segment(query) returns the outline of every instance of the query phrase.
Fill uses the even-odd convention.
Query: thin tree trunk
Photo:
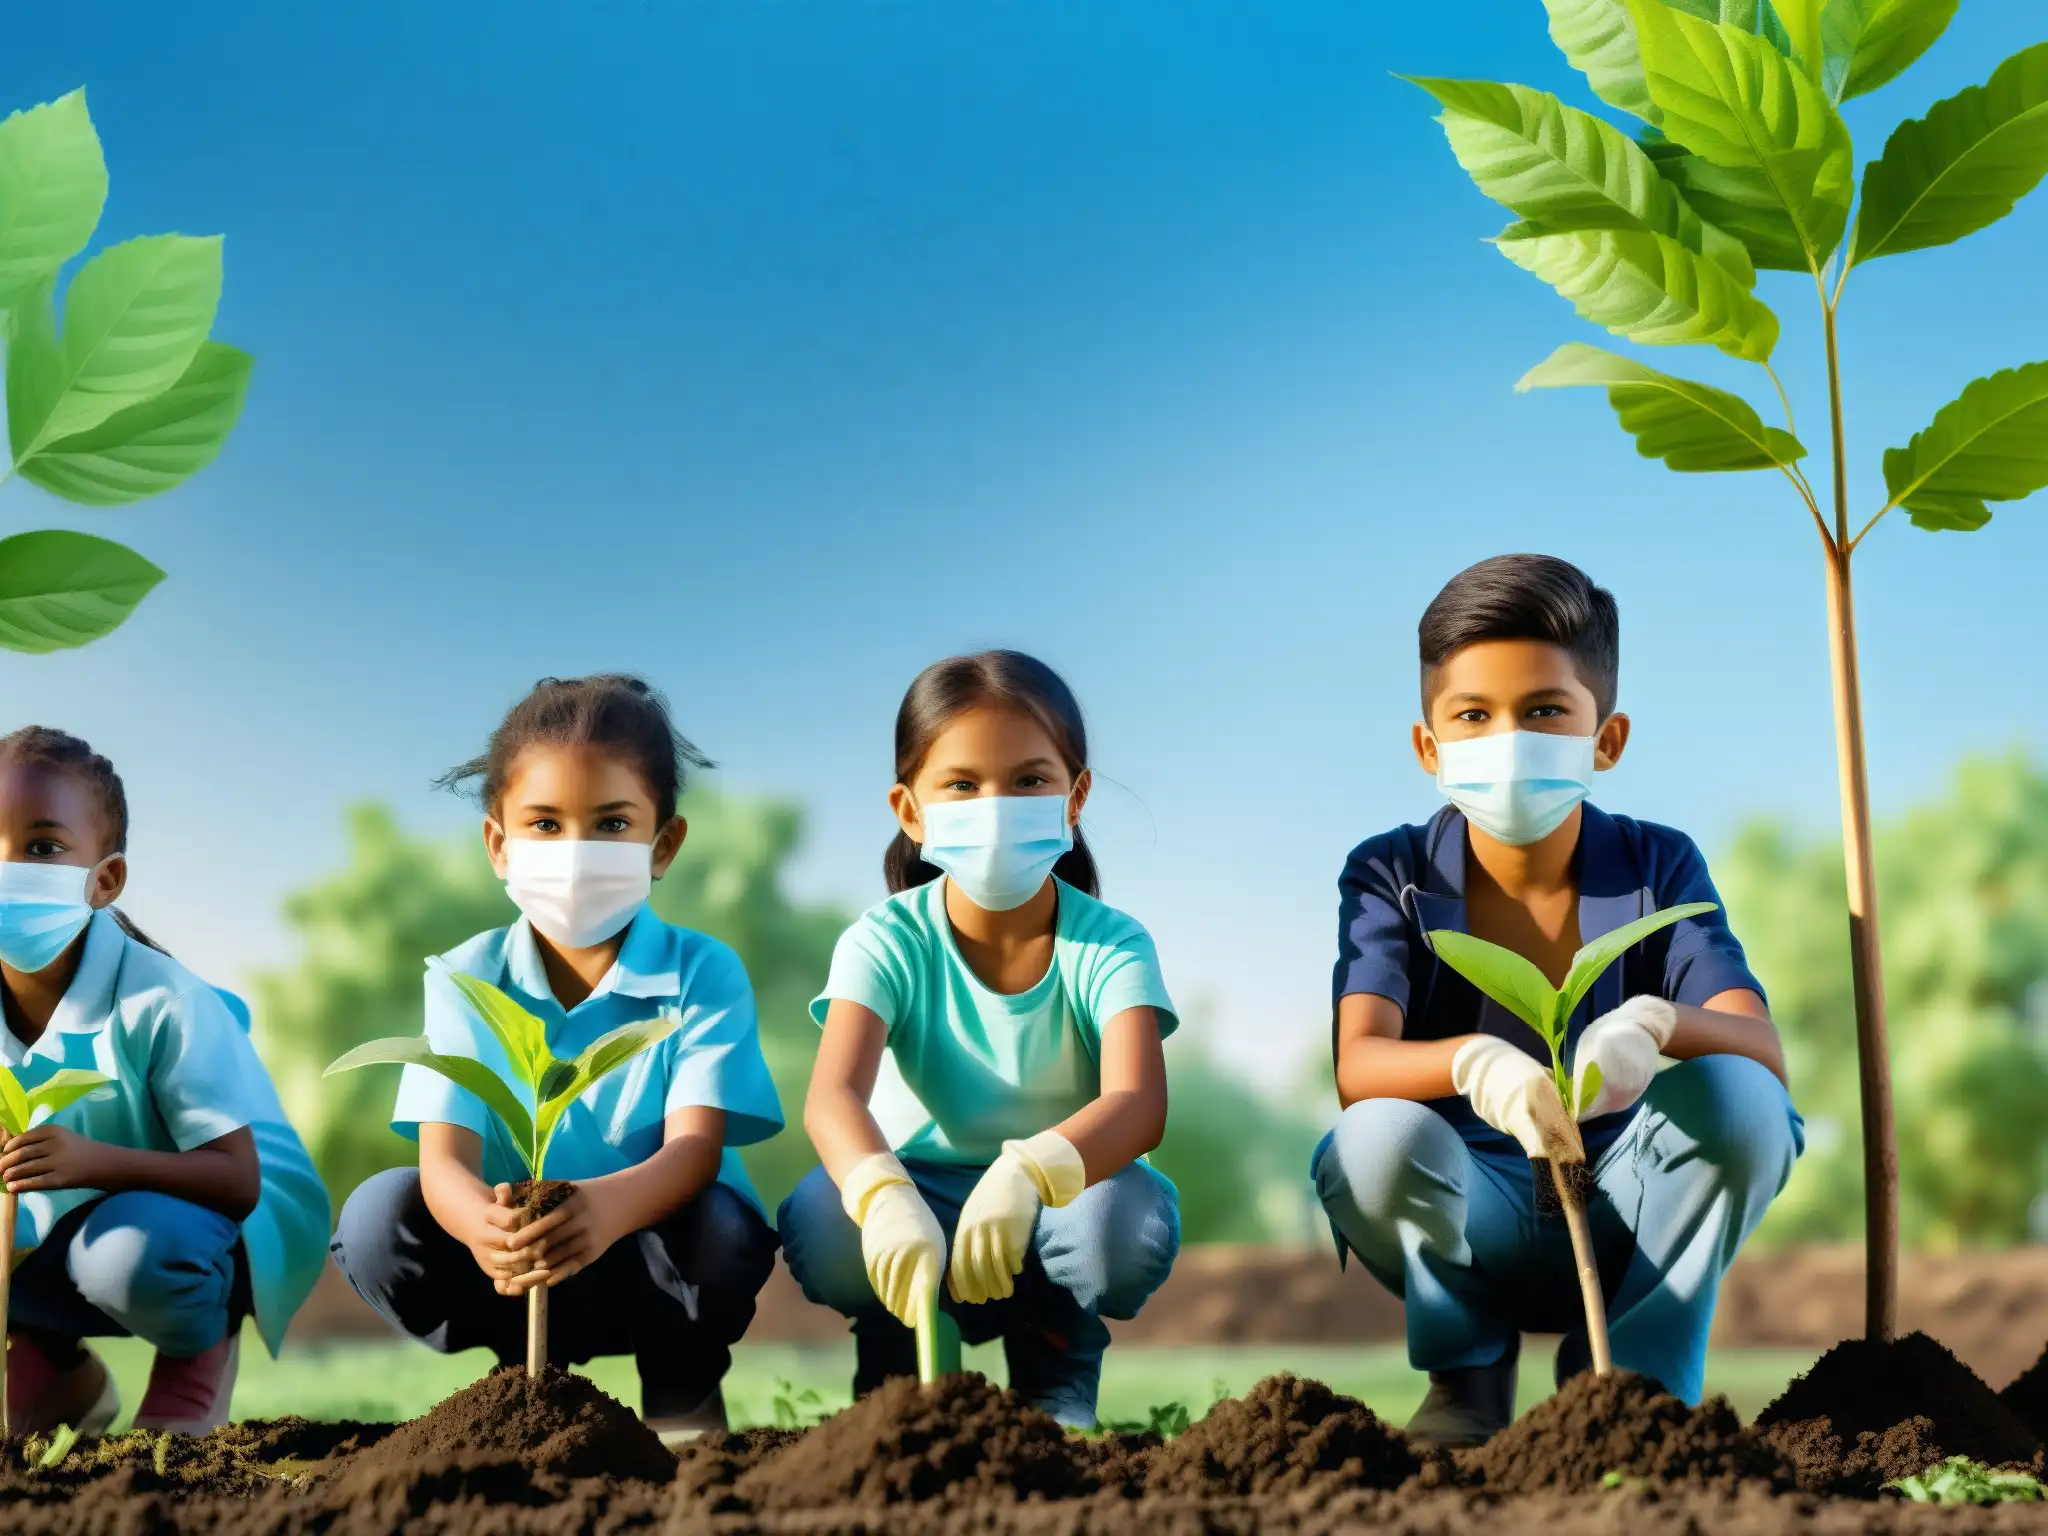
[[[1613,1368],[1604,1299],[1585,1211],[1575,1187],[1554,1163],[1550,1172],[1568,1226],[1586,1319],[1589,1346],[1595,1375],[1609,1375]]]
[[[14,1247],[18,1200],[15,1194],[0,1191],[0,1444],[11,1439],[13,1427],[7,1404],[8,1379],[5,1338],[11,1300],[11,1281],[14,1264]]]
[[[539,1379],[548,1360],[548,1287],[544,1283],[528,1290],[527,1345],[527,1372],[530,1378]]]

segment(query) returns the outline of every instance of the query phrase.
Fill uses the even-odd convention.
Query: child
[[[506,716],[483,755],[447,776],[447,786],[480,779],[486,852],[523,917],[451,950],[446,964],[504,989],[545,1022],[553,1054],[570,1058],[609,1031],[658,1015],[681,1025],[650,1051],[591,1085],[562,1117],[547,1156],[546,1176],[576,1182],[571,1200],[525,1225],[510,1202],[511,1185],[527,1176],[518,1154],[480,1100],[426,1069],[404,1069],[391,1126],[420,1145],[419,1167],[390,1170],[363,1183],[346,1202],[331,1250],[356,1291],[399,1330],[443,1353],[488,1347],[503,1364],[525,1360],[525,1291],[537,1284],[559,1289],[549,1308],[549,1354],[559,1364],[626,1352],[637,1357],[644,1419],[668,1440],[726,1426],[722,1381],[771,1269],[777,1242],[732,1147],[763,1141],[783,1128],[782,1112],[759,1045],[751,984],[737,955],[718,940],[664,923],[646,905],[652,882],[665,874],[688,830],[676,810],[686,767],[709,765],[674,729],[663,700],[638,678],[609,675],[543,681]],[[425,1035],[437,1051],[480,1059],[509,1076],[502,1050],[444,975],[428,973]]]
[[[319,1274],[331,1204],[246,1035],[245,1009],[171,960],[111,906],[125,888],[128,814],[123,784],[108,761],[73,736],[30,726],[0,738],[0,1058],[29,1090],[64,1068],[99,1071],[112,1083],[0,1146],[0,1180],[19,1197],[16,1243],[23,1250],[9,1303],[9,1405],[16,1434],[44,1433],[66,1424],[85,1433],[104,1433],[120,1408],[111,1374],[82,1338],[135,1335],[157,1350],[135,1427],[201,1434],[227,1421],[236,1369],[240,1320],[251,1312],[273,1355]]]
[[[1452,579],[1420,621],[1423,721],[1412,729],[1414,752],[1451,802],[1425,826],[1401,826],[1353,849],[1342,876],[1333,1046],[1342,1117],[1315,1153],[1314,1176],[1338,1241],[1405,1302],[1410,1359],[1432,1382],[1410,1431],[1444,1445],[1479,1443],[1512,1419],[1520,1331],[1562,1333],[1558,1381],[1590,1364],[1565,1223],[1535,1218],[1531,1157],[1576,1157],[1539,1037],[1432,956],[1427,931],[1460,930],[1517,950],[1558,984],[1577,947],[1651,911],[1717,898],[1701,854],[1682,832],[1603,813],[1585,800],[1593,773],[1618,764],[1630,736],[1629,718],[1615,711],[1620,628],[1613,597],[1563,560],[1521,554],[1486,560]],[[1634,947],[1602,978],[1569,1026],[1576,1077],[1597,1062],[1604,1085],[1582,1119],[1595,1190],[1588,1210],[1608,1305],[1613,1359],[1697,1403],[1719,1277],[1789,1175],[1803,1132],[1787,1096],[1781,1043],[1740,947],[1719,910],[1681,922]]]
[[[1167,1107],[1161,1039],[1177,1025],[1146,930],[1097,898],[1095,863],[1075,827],[1090,789],[1084,726],[1073,694],[1047,666],[1017,652],[995,651],[938,662],[916,678],[897,713],[892,808],[901,827],[884,860],[891,898],[870,910],[839,939],[825,991],[812,1007],[824,1030],[804,1117],[823,1164],[801,1183],[779,1213],[789,1266],[809,1297],[854,1319],[857,1394],[915,1368],[913,1326],[942,1283],[968,1343],[1002,1336],[1014,1389],[1068,1426],[1093,1426],[1107,1318],[1131,1318],[1164,1280],[1179,1247],[1176,1190],[1140,1159],[1161,1140]],[[914,1103],[903,1123],[884,1127],[868,1107],[886,1049]]]

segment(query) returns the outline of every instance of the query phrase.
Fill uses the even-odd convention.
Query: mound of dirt
[[[1050,1416],[1024,1405],[1014,1393],[993,1387],[976,1372],[947,1377],[927,1389],[908,1377],[891,1380],[745,1471],[734,1484],[737,1497],[755,1509],[847,1507],[868,1510],[922,1500],[977,1501],[1013,1497],[1067,1498],[1094,1492],[1098,1485],[1087,1455]]]
[[[1145,1486],[1149,1494],[1260,1496],[1293,1491],[1325,1478],[1352,1487],[1391,1489],[1420,1472],[1424,1459],[1399,1431],[1386,1426],[1363,1404],[1318,1382],[1283,1374],[1263,1379],[1244,1398],[1218,1402],[1204,1419],[1150,1454]]]
[[[2048,1440],[2048,1348],[2019,1376],[1998,1394],[2001,1402],[2041,1439]]]
[[[352,1470],[401,1469],[480,1457],[519,1462],[532,1471],[565,1478],[610,1477],[666,1482],[674,1477],[676,1458],[634,1413],[582,1376],[550,1367],[537,1379],[530,1379],[521,1367],[504,1367],[456,1393],[424,1416],[398,1427],[352,1460]]]
[[[1889,1343],[1854,1338],[1834,1347],[1758,1416],[1757,1430],[1795,1464],[1801,1487],[1816,1491],[1869,1496],[1891,1479],[1917,1474],[1949,1456],[1967,1456],[1993,1466],[2039,1464],[2040,1437],[1971,1370],[1925,1333],[1914,1333]]]
[[[1631,1372],[1616,1371],[1604,1377],[1581,1373],[1484,1445],[1459,1456],[1462,1467],[1492,1493],[1597,1490],[1614,1474],[1630,1482],[1701,1485],[1730,1490],[1748,1481],[1786,1489],[1792,1485],[1791,1469],[1780,1455],[1745,1429],[1723,1398],[1712,1398],[1693,1409],[1649,1379]]]
[[[739,1431],[711,1433],[683,1446],[677,1454],[674,1501],[677,1507],[694,1506],[707,1514],[744,1510],[746,1503],[732,1492],[740,1478],[764,1461],[802,1439],[802,1430],[763,1427]]]

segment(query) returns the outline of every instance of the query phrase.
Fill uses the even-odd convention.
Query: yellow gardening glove
[[[841,1186],[842,1207],[859,1228],[866,1272],[877,1297],[892,1315],[907,1326],[917,1328],[927,1304],[935,1297],[945,1255],[944,1233],[899,1160],[889,1152],[873,1154],[851,1169]]]
[[[1064,1207],[1086,1187],[1086,1173],[1078,1150],[1057,1132],[1047,1131],[1027,1140],[1004,1142],[1001,1154],[980,1179],[964,1204],[955,1234],[948,1284],[955,1301],[972,1304],[1010,1297],[1014,1289],[1014,1276],[1021,1271],[1041,1206]]]
[[[1572,1116],[1566,1111],[1550,1070],[1509,1042],[1490,1036],[1477,1036],[1463,1045],[1452,1060],[1453,1089],[1467,1098],[1476,1113],[1487,1124],[1515,1139],[1531,1159],[1544,1158],[1556,1163],[1583,1163],[1583,1144]]]

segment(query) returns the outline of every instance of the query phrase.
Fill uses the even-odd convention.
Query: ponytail
[[[168,951],[142,930],[120,908],[110,908],[110,912],[118,926],[127,937],[159,953],[168,955]]]

